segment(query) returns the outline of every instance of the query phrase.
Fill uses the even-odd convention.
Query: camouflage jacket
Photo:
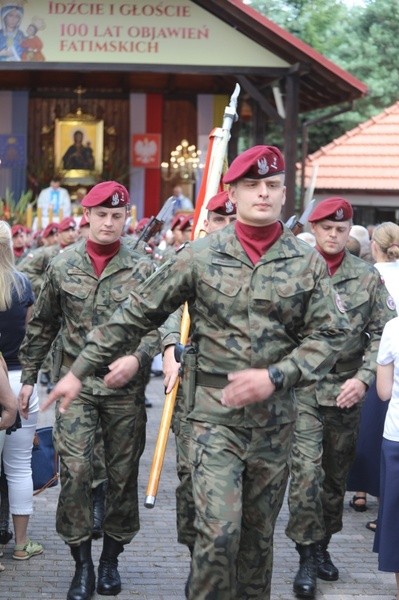
[[[51,259],[59,253],[61,248],[59,244],[56,244],[51,246],[45,247],[44,246],[30,251],[18,265],[18,269],[26,275],[30,281],[36,298],[38,297],[42,283],[43,283],[45,271]]]
[[[339,311],[333,289],[322,258],[285,228],[281,236],[254,267],[237,239],[233,224],[212,235],[188,244],[133,293],[108,323],[92,332],[85,348],[72,367],[73,374],[82,379],[105,360],[109,360],[126,340],[138,344],[143,333],[159,325],[187,300],[191,321],[192,341],[198,352],[198,370],[207,373],[225,374],[250,367],[263,368],[274,365],[284,373],[284,389],[268,400],[239,409],[226,408],[220,402],[221,390],[197,385],[194,410],[189,417],[204,421],[251,427],[291,421],[296,414],[290,388],[301,380],[312,382],[325,375],[335,360],[334,356],[344,344],[348,323],[345,315]]]
[[[20,350],[20,358],[23,368],[21,382],[32,384],[36,382],[37,373],[54,339],[60,333],[56,346],[60,346],[62,353],[61,364],[70,366],[85,344],[88,333],[96,326],[107,322],[117,307],[128,297],[129,293],[153,271],[152,263],[137,253],[135,254],[122,242],[119,252],[108,264],[98,280],[95,274],[83,240],[71,246],[52,260],[47,268],[42,288],[34,308],[32,319],[28,326],[26,335]],[[93,394],[112,395],[127,394],[135,381],[120,390],[110,390],[105,386],[101,377],[91,376],[84,383],[85,389]],[[136,352],[140,362],[147,361],[159,351],[159,337],[157,332],[152,332],[142,342]],[[115,358],[131,353],[129,346],[125,345],[123,350],[115,353]],[[103,361],[100,366],[110,364]]]
[[[340,387],[347,379],[355,377],[360,380],[368,386],[372,383],[375,377],[376,359],[380,340],[385,323],[397,315],[395,305],[386,288],[377,269],[370,264],[346,251],[344,259],[332,278],[332,282],[342,301],[350,324],[350,330],[347,336],[345,345],[341,351],[334,369],[320,382],[316,386],[316,397],[319,405],[336,406],[336,397],[340,394]],[[357,361],[362,364],[356,366]]]

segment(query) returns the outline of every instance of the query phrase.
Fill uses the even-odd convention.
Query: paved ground
[[[141,508],[141,531],[120,557],[120,562],[123,590],[119,596],[120,600],[184,600],[184,588],[189,566],[188,550],[176,543],[174,490],[176,483],[174,464],[174,441],[171,436],[157,499],[154,509]],[[58,486],[35,497],[35,511],[30,523],[30,536],[45,545],[45,554],[25,562],[19,562],[11,559],[12,543],[7,546],[2,561],[7,569],[0,576],[0,599],[15,600],[64,599],[73,573],[73,565],[68,549],[57,536],[54,529],[54,518],[58,492]],[[377,505],[375,498],[369,501],[370,509],[365,513],[356,513],[348,507],[349,494],[346,502],[344,530],[334,537],[331,546],[332,555],[340,570],[340,580],[334,583],[320,582],[317,600],[393,600],[395,593],[394,574],[378,572],[376,556],[371,551],[373,534],[365,528],[366,521],[376,517]],[[272,594],[272,600],[289,600],[294,598],[292,591],[292,580],[297,568],[297,556],[292,543],[284,536],[284,528],[287,518],[287,508],[285,504],[279,518],[275,538],[275,561]],[[144,503],[147,480],[163,403],[161,378],[153,378],[148,386],[148,397],[153,401],[153,408],[148,410],[148,442],[141,464],[140,485],[140,495]],[[41,414],[41,425],[48,424],[52,419],[51,411]],[[94,559],[98,559],[101,549],[101,541],[95,541],[94,546]]]

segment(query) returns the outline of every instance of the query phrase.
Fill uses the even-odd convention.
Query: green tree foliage
[[[354,110],[345,113],[309,130],[309,151],[312,152],[396,102],[399,97],[399,70],[398,65],[399,45],[399,0],[367,0],[356,2],[340,0],[272,0],[268,2],[252,0],[251,7],[281,26],[365,83],[369,89],[368,95],[355,103]],[[334,109],[331,108],[303,115],[305,120],[331,113]]]

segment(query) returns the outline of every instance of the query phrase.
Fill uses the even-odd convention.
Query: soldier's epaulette
[[[186,247],[189,243],[188,241],[186,242],[185,242],[179,246],[176,250],[176,254],[178,253]]]

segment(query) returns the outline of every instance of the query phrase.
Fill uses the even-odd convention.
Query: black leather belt
[[[363,358],[361,357],[351,361],[347,361],[343,362],[338,361],[331,370],[331,373],[338,373],[358,370],[363,364]]]
[[[209,387],[213,388],[222,389],[229,383],[227,375],[205,373],[197,370],[196,377],[196,385],[205,387]]]
[[[110,371],[108,367],[102,367],[100,368],[95,370],[94,372],[94,376],[102,378],[106,376]]]

